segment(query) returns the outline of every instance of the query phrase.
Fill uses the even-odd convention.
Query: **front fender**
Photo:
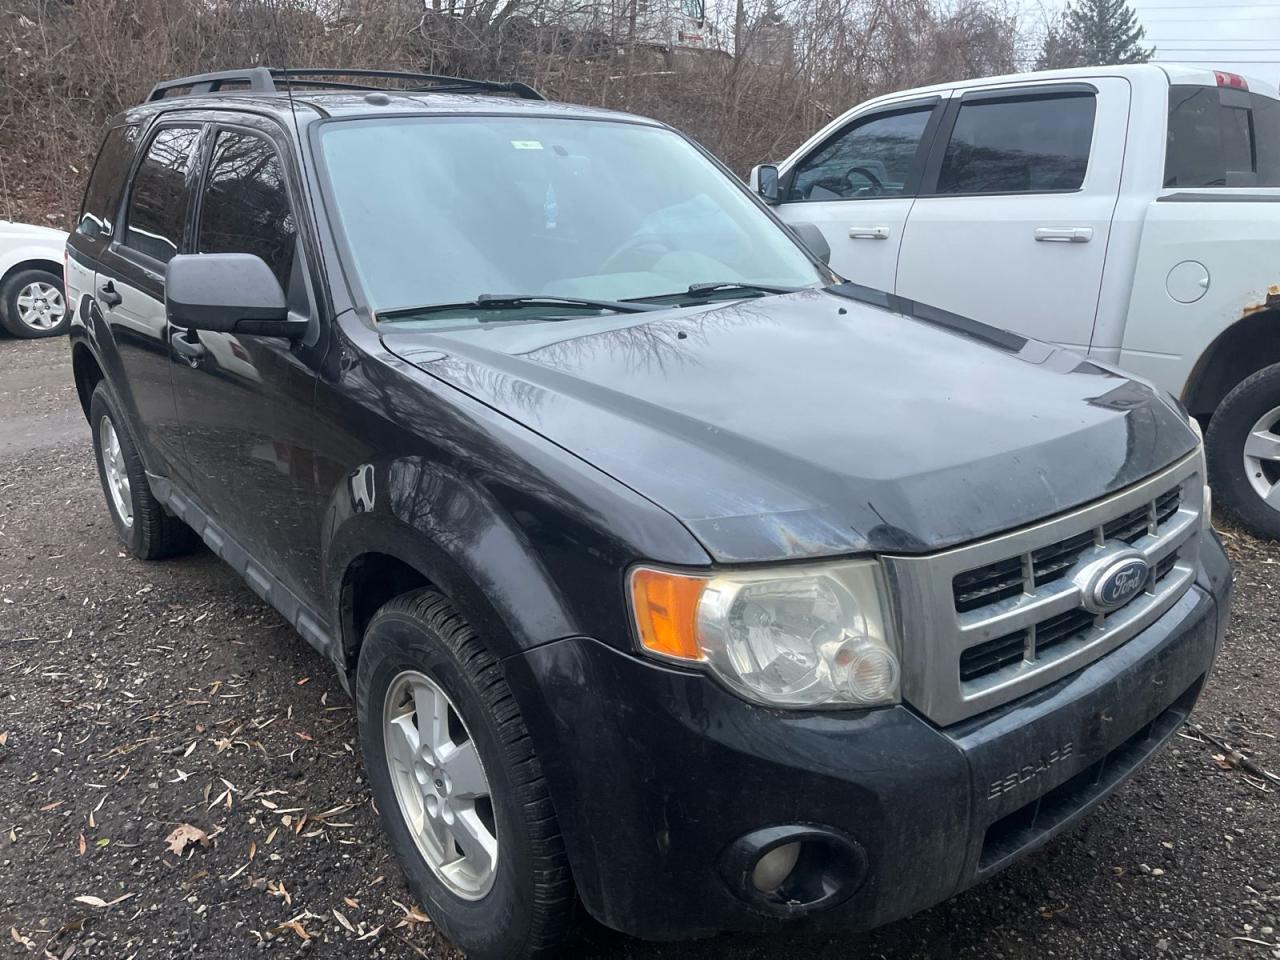
[[[342,624],[341,591],[348,570],[361,558],[373,554],[387,555],[414,568],[452,600],[464,617],[486,638],[499,658],[578,631],[560,587],[545,568],[534,545],[489,490],[424,457],[410,456],[358,466],[331,496],[326,513],[327,541],[324,564],[336,621]],[[359,641],[344,629],[344,645],[349,657]]]
[[[22,245],[0,252],[0,276],[6,275],[15,267],[21,264],[35,261],[54,265],[61,271],[65,246],[41,242],[24,242]]]

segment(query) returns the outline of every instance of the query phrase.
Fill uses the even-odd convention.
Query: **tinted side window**
[[[1215,87],[1176,85],[1171,87],[1164,187],[1280,187],[1280,101],[1239,90],[1220,90]]]
[[[283,167],[274,147],[262,137],[223,130],[217,136],[203,199],[197,250],[202,253],[250,253],[258,255],[272,268],[283,288],[287,290],[295,254],[297,230],[289,199]]]
[[[933,107],[926,107],[857,121],[798,164],[787,200],[831,200],[902,195]]]
[[[193,127],[172,127],[159,130],[149,145],[146,155],[135,173],[126,216],[124,245],[166,263],[178,252],[182,238],[187,206],[187,185],[200,130]]]
[[[941,194],[1024,193],[1077,190],[1082,186],[1087,168],[1094,123],[1096,99],[1092,94],[1029,97],[1006,100],[963,102],[942,162],[937,190]]]
[[[128,173],[138,135],[138,128],[135,124],[113,128],[108,132],[101,147],[89,179],[75,232],[93,239],[111,235],[118,205]]]

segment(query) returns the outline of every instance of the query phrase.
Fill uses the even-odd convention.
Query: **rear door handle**
[[[1040,227],[1034,231],[1035,240],[1039,242],[1054,242],[1087,243],[1093,238],[1093,227]]]
[[[890,235],[890,231],[888,227],[880,226],[850,226],[848,232],[849,239],[868,239],[883,240],[888,239]]]
[[[116,291],[112,281],[108,280],[100,285],[98,289],[98,298],[107,308],[112,308],[122,303],[122,296]]]
[[[170,341],[175,352],[194,366],[206,355],[207,349],[199,340],[194,338],[194,331],[176,330],[171,335]]]

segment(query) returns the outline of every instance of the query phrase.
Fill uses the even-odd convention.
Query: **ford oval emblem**
[[[1103,568],[1096,577],[1089,592],[1089,597],[1094,607],[1101,611],[1115,610],[1127,604],[1145,588],[1150,572],[1150,566],[1144,558],[1129,556]]]

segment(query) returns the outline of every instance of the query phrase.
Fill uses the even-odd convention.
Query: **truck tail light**
[[[1248,87],[1247,81],[1241,75],[1223,71],[1215,71],[1215,76],[1218,86],[1247,91]]]

